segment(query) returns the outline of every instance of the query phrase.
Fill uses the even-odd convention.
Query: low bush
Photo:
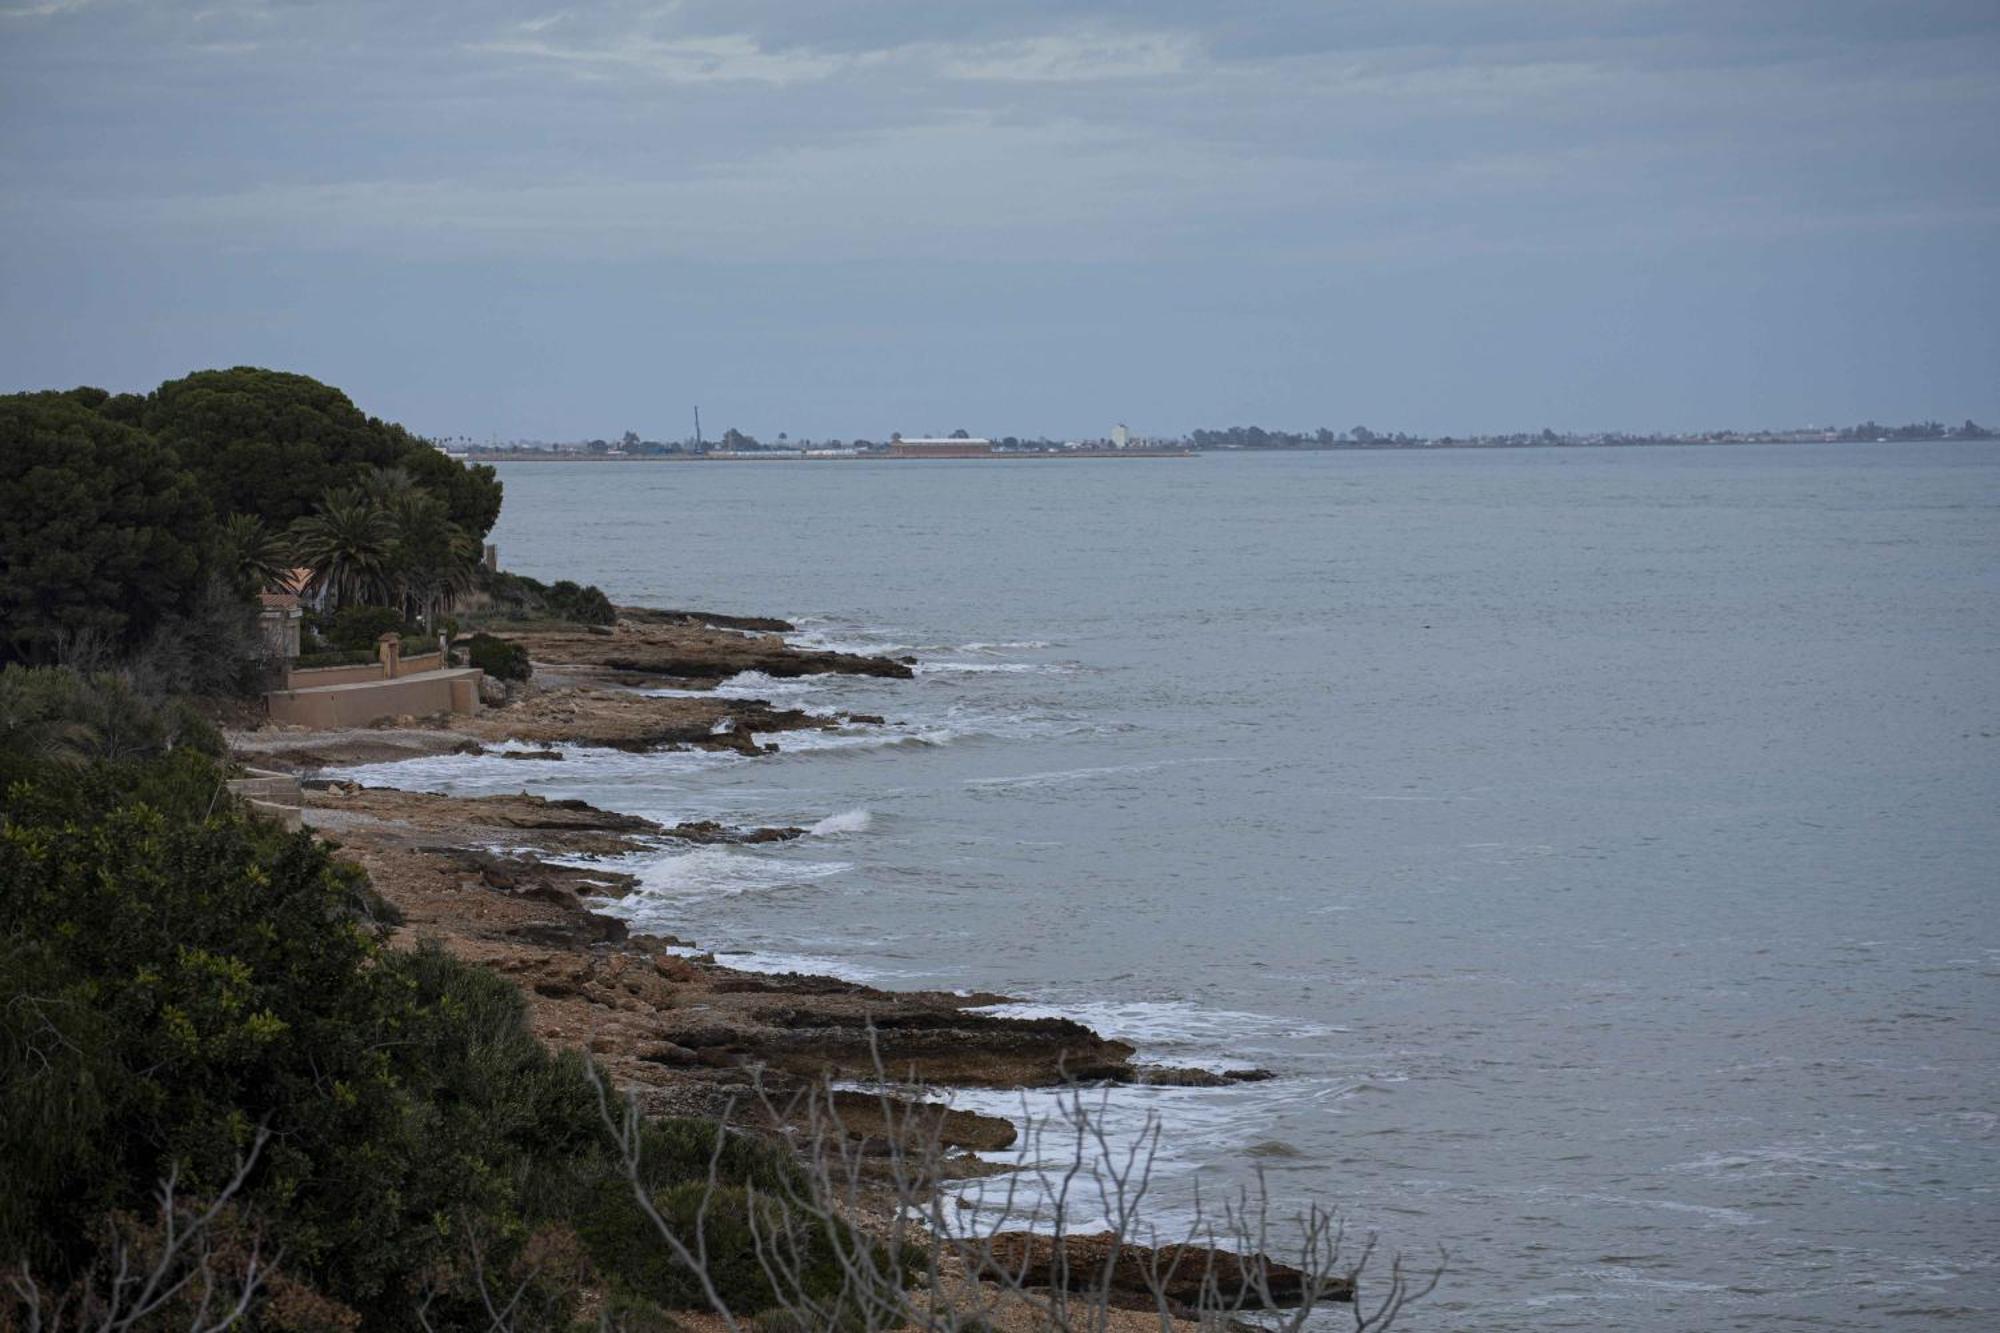
[[[302,669],[368,664],[378,660],[376,652],[359,650],[336,650],[304,653],[292,662],[293,668]]]
[[[390,632],[401,634],[420,634],[421,630],[414,626],[407,625],[400,610],[384,606],[350,605],[321,617],[316,627],[319,636],[335,649],[373,651],[382,634]]]
[[[20,668],[0,673],[0,1163],[0,1328],[25,1327],[28,1290],[56,1301],[105,1273],[118,1226],[151,1226],[159,1184],[171,1175],[190,1202],[232,1189],[243,1158],[254,1159],[229,1207],[281,1259],[285,1284],[274,1284],[245,1327],[299,1327],[271,1303],[283,1298],[326,1315],[319,1326],[397,1330],[490,1328],[485,1277],[528,1285],[537,1328],[568,1328],[586,1292],[625,1291],[632,1310],[703,1303],[634,1199],[586,1057],[548,1051],[526,1026],[524,998],[509,981],[432,948],[392,950],[366,878],[313,837],[252,818],[228,797],[214,734],[108,680]],[[794,1163],[769,1145],[719,1134],[715,1125],[671,1121],[645,1126],[643,1179],[675,1219],[686,1220],[714,1162],[719,1188],[704,1212],[722,1286],[748,1313],[770,1303],[768,1283],[746,1246],[752,1200],[808,1188]],[[830,1258],[824,1226],[797,1239],[815,1266]]]
[[[508,619],[552,619],[586,625],[607,626],[617,619],[616,609],[602,590],[593,585],[581,585],[565,579],[547,585],[531,577],[503,571],[483,573],[482,584],[498,616]]]
[[[663,1188],[653,1195],[653,1205],[670,1230],[706,1261],[704,1271],[718,1298],[734,1312],[752,1314],[793,1303],[800,1294],[819,1302],[837,1298],[844,1289],[840,1252],[873,1249],[873,1244],[845,1225],[788,1208],[780,1197],[735,1184],[709,1185],[704,1161],[702,1176]],[[700,1277],[668,1248],[629,1191],[615,1186],[596,1192],[579,1221],[579,1232],[601,1270],[621,1289],[667,1308],[702,1308],[708,1305]],[[784,1255],[785,1267],[796,1275],[796,1286],[776,1287],[761,1256]]]
[[[465,644],[467,661],[470,666],[478,668],[497,679],[513,681],[527,680],[532,672],[532,667],[526,650],[518,644],[489,634],[479,633],[472,636]]]
[[[548,608],[561,618],[588,625],[610,625],[616,620],[616,611],[607,596],[595,585],[580,585],[568,580],[560,580],[549,587],[546,597]]]
[[[99,760],[153,759],[180,749],[215,758],[225,753],[222,737],[213,724],[184,699],[156,700],[141,694],[126,677],[108,673],[84,674],[62,668],[10,666],[0,670],[0,791],[12,781],[50,767],[69,771]]]

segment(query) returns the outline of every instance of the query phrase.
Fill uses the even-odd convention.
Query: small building
[[[889,448],[889,456],[897,458],[935,458],[942,459],[991,457],[995,453],[992,443],[989,439],[974,437],[904,437],[897,435],[892,437]]]
[[[300,656],[303,613],[302,599],[311,582],[312,570],[294,567],[267,589],[259,594],[259,627],[269,652],[289,662]]]
[[[1124,423],[1119,423],[1114,426],[1111,437],[1114,448],[1123,449],[1128,448],[1130,441],[1130,430]]]

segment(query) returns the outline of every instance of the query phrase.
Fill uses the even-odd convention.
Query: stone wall
[[[362,727],[383,719],[403,716],[424,717],[449,713],[473,713],[479,710],[478,684],[484,673],[472,667],[454,670],[432,671],[386,680],[380,679],[303,689],[276,690],[266,696],[269,715],[273,721],[319,729]]]

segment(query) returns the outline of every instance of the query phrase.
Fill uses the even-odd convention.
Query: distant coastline
[[[1451,438],[1261,444],[1186,445],[1158,448],[997,449],[989,454],[927,458],[897,456],[884,449],[828,451],[770,450],[640,452],[567,448],[473,448],[452,454],[473,462],[704,463],[741,463],[894,461],[900,463],[1098,459],[1125,460],[1198,457],[1209,454],[1256,453],[1355,453],[1606,448],[1719,447],[1762,445],[1878,444],[1883,445],[2000,441],[2000,434],[1986,432],[1885,436],[1866,439],[1828,433],[1757,433],[1690,436],[1511,438]]]

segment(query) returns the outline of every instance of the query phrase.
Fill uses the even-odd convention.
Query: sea
[[[527,789],[660,818],[809,826],[794,844],[661,851],[628,864],[644,887],[617,908],[640,928],[690,938],[738,967],[831,973],[892,987],[967,988],[1017,997],[1003,1012],[1074,1015],[1164,1064],[1269,1068],[1275,1079],[1217,1090],[1116,1088],[1096,1110],[1119,1145],[1159,1128],[1148,1197],[1168,1233],[1194,1204],[1261,1189],[1276,1216],[1320,1204],[1419,1269],[1444,1261],[1441,1287],[1398,1326],[1423,1330],[2000,1328],[2000,445],[1942,443],[1231,454],[1182,459],[502,464],[506,506],[494,536],[507,569],[599,584],[621,603],[786,616],[808,645],[915,657],[915,680],[735,678],[724,691],[810,709],[884,713],[889,726],[781,736],[779,755],[629,754],[572,747],[559,765],[456,756],[360,771],[370,781],[471,793]],[[1052,1101],[990,1092],[965,1104],[1046,1113]]]

